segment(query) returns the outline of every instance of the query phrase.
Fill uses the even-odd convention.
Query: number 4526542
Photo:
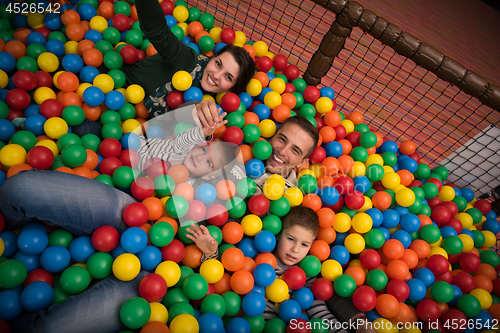
[[[56,13],[60,13],[60,4],[58,3],[53,4],[49,3],[48,5],[40,3],[36,4],[36,3],[27,4],[29,3],[9,3],[7,6],[6,11],[10,13],[14,12],[14,13],[18,14],[41,13],[43,14],[45,11],[50,12]]]

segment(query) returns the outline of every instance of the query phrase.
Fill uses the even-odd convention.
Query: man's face
[[[296,167],[305,162],[305,157],[307,153],[313,146],[314,142],[310,135],[298,125],[293,123],[291,124],[287,124],[284,128],[280,127],[277,132],[270,141],[273,152],[271,156],[266,161],[266,168],[267,172],[279,174],[284,177],[288,176],[289,172]]]

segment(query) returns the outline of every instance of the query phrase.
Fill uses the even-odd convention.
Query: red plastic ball
[[[164,297],[167,291],[167,285],[166,281],[164,277],[156,273],[152,273],[145,276],[141,281],[139,287],[139,293],[141,297],[145,299],[149,302],[154,302],[158,301]]]
[[[198,223],[205,219],[206,211],[206,207],[204,203],[198,200],[192,200],[190,201],[189,202],[189,206],[188,211],[185,216],[186,220],[191,220]]]
[[[286,333],[312,333],[309,323],[303,319],[299,318],[298,319],[294,319],[294,323],[290,322],[287,326]]]
[[[354,292],[352,298],[354,304],[357,309],[361,311],[366,312],[370,311],[375,308],[377,299],[377,295],[375,291],[370,287],[366,285],[360,285]]]
[[[48,118],[55,117],[61,117],[64,106],[61,102],[55,99],[47,99],[40,105],[40,109],[41,115],[48,119]]]
[[[105,174],[111,176],[112,176],[115,170],[119,167],[123,166],[122,162],[117,158],[115,157],[107,157],[102,160],[99,166],[99,167],[101,174]]]
[[[450,226],[456,230],[459,235],[463,229],[463,227],[461,223],[458,219],[452,217],[445,225],[446,226]]]
[[[500,297],[500,278],[497,278],[493,280],[493,293],[498,297]]]
[[[438,305],[433,300],[427,299],[422,299],[417,305],[416,310],[418,317],[424,321],[430,322],[431,321],[435,321],[439,319],[440,315],[440,311]]]
[[[479,200],[474,203],[474,208],[478,209],[478,210],[484,215],[491,211],[491,205],[487,200],[483,199]]]
[[[354,189],[354,184],[353,179],[347,176],[340,176],[336,181],[333,187],[338,191],[340,195],[345,195],[349,193],[352,193]]]
[[[37,79],[35,75],[31,72],[27,70],[20,70],[14,74],[13,81],[14,85],[18,88],[27,91],[34,90],[37,84]]]
[[[404,301],[408,298],[410,291],[410,290],[406,282],[402,280],[398,279],[391,279],[388,283],[386,289],[386,293],[390,294],[396,298],[399,302],[403,302]]]
[[[259,216],[265,214],[269,210],[270,204],[269,199],[267,199],[264,195],[260,194],[259,195],[255,195],[250,198],[248,202],[248,207],[251,213]]]
[[[259,71],[266,72],[270,71],[273,65],[273,62],[270,58],[266,56],[261,56],[263,57],[258,58],[256,62],[256,66]]]
[[[224,133],[223,137],[224,141],[238,145],[242,142],[244,137],[243,133],[241,129],[235,126],[229,126]]]
[[[441,319],[446,323],[458,323],[456,324],[449,325],[448,330],[450,332],[456,333],[461,332],[465,330],[465,327],[459,327],[464,325],[457,324],[459,323],[467,323],[467,318],[465,314],[459,310],[457,309],[450,309],[444,313],[443,314]]]
[[[283,74],[287,77],[288,81],[291,81],[299,77],[300,73],[300,72],[297,66],[293,65],[289,65],[283,70]]]
[[[438,188],[438,190],[442,190],[441,189],[443,185],[441,181],[435,178],[431,178],[426,181],[427,182],[429,182],[435,184]]]
[[[52,151],[48,148],[44,146],[36,146],[29,150],[27,157],[27,161],[29,165],[38,170],[46,170],[51,166],[54,161],[54,155]]]
[[[5,226],[5,219],[1,213],[0,215],[0,232],[2,232]]]
[[[284,280],[287,284],[289,288],[293,290],[297,290],[301,288],[305,285],[306,279],[306,275],[302,268],[296,266],[292,266],[286,270],[284,276]]]
[[[435,281],[443,281],[451,284],[452,282],[453,276],[452,272],[448,270],[445,273],[438,275],[435,276]]]
[[[341,140],[345,138],[347,134],[347,132],[344,126],[343,125],[339,125],[335,127],[334,128],[334,129],[336,133],[336,141]]]
[[[161,175],[166,175],[171,166],[172,166],[170,162],[164,161],[158,158],[152,158],[145,162],[144,169],[146,170],[146,174],[153,180],[157,177]]]
[[[139,161],[139,157],[136,151],[129,149],[125,149],[120,153],[119,157],[118,157],[123,164],[124,166],[128,166],[132,168],[136,167],[138,165]]]
[[[449,221],[451,217],[451,213],[450,212],[446,207],[442,206],[437,206],[432,209],[431,214],[431,219],[439,226],[443,225]]]
[[[362,208],[365,202],[364,194],[358,191],[354,190],[353,191],[346,194],[345,197],[345,204],[348,208],[356,210]]]
[[[314,164],[319,163],[321,163],[326,157],[326,152],[324,148],[320,146],[317,146],[313,151],[309,158],[310,162]]]
[[[285,69],[287,65],[288,62],[287,58],[283,55],[279,54],[275,56],[272,62],[273,62],[274,69],[277,71],[281,71]]]
[[[229,93],[224,94],[224,95],[221,99],[221,106],[224,111],[229,112],[233,112],[237,110],[240,106],[240,100],[238,96],[234,93],[229,92]]]
[[[292,93],[296,92],[295,86],[292,83],[288,82],[285,85],[285,89],[284,93]]]
[[[129,19],[126,15],[119,13],[121,14],[116,14],[112,19],[112,25],[121,32],[125,31],[130,29],[131,24]]]
[[[459,261],[459,262],[461,269],[467,272],[473,272],[479,269],[481,262],[480,257],[473,253],[468,252],[470,253],[464,253],[460,256]]]
[[[316,121],[316,127],[318,131],[322,128],[326,126],[326,124],[323,118],[318,116],[314,117],[314,118]]]
[[[313,283],[311,287],[311,291],[312,291],[314,296],[316,299],[325,301],[329,299],[333,296],[334,291],[332,282],[325,278],[317,278]]]
[[[138,56],[137,60],[141,60],[146,58],[146,54],[145,52],[141,50],[137,50]]]
[[[52,31],[49,29],[45,27],[41,27],[34,30],[34,31],[39,33],[43,35],[47,40],[49,36]]]
[[[9,109],[9,112],[7,118],[4,118],[10,121],[11,121],[16,118],[20,118],[24,117],[24,112],[19,110]]]
[[[168,0],[165,0],[160,3],[160,4],[163,10],[165,16],[166,15],[172,15],[173,13],[174,8],[175,10],[175,5],[172,1]]]
[[[122,147],[119,141],[113,138],[108,138],[103,140],[100,144],[99,149],[101,155],[106,158],[107,157],[118,157],[122,151]]]
[[[206,217],[207,215],[207,221],[212,225],[219,226],[219,227],[223,225],[227,222],[228,218],[228,212],[226,208],[222,205],[220,204],[215,204],[211,206],[207,209]]]
[[[146,206],[139,202],[135,202],[130,204],[124,209],[123,214],[123,218],[126,224],[132,227],[139,227],[147,223],[149,216],[149,212]]]
[[[443,256],[439,255],[433,255],[428,258],[428,259],[426,263],[426,267],[430,269],[433,273],[437,275],[445,273],[449,268],[449,263],[447,259]]]
[[[185,102],[184,100],[183,93],[179,91],[173,91],[169,93],[168,92],[167,98],[166,100],[168,105],[173,109],[177,109],[179,106]]]
[[[360,141],[361,133],[356,131],[353,131],[346,135],[346,139],[350,142],[353,148],[356,147],[360,146]]]
[[[381,263],[381,257],[379,253],[376,250],[372,249],[366,249],[361,252],[359,259],[363,267],[370,270],[373,269],[377,268]]]
[[[184,246],[182,242],[176,239],[173,239],[171,243],[161,248],[162,258],[163,261],[168,260],[178,263],[183,260],[186,251]]]
[[[98,251],[103,252],[107,252],[111,251],[116,248],[120,241],[120,236],[118,232],[114,227],[107,225],[103,225],[95,230],[92,236],[92,244]]]
[[[127,64],[131,64],[135,63],[138,59],[138,51],[134,46],[130,45],[124,45],[120,50],[120,54],[123,60],[123,62]]]
[[[37,83],[35,88],[44,87],[52,87],[53,83],[53,80],[50,74],[44,71],[38,71],[34,73],[34,74],[37,80]]]
[[[37,281],[42,281],[48,283],[52,287],[54,283],[54,279],[53,274],[47,271],[42,268],[38,268],[29,272],[24,282],[23,283],[23,287],[25,287],[30,284]]]
[[[442,200],[438,197],[437,196],[433,198],[428,200],[427,199],[429,208],[434,209],[434,208],[442,205]]]
[[[451,216],[450,218],[457,215],[458,213],[458,208],[456,204],[454,202],[450,201],[447,201],[440,204],[444,207],[449,211]]]
[[[318,88],[314,86],[307,86],[303,92],[303,94],[304,100],[311,104],[315,102],[320,96],[320,92]]]
[[[154,185],[153,181],[149,178],[145,177],[139,177],[132,183],[131,188],[131,192],[134,197],[138,200],[141,201],[147,198],[152,196],[154,192]]]
[[[220,37],[222,42],[229,45],[233,43],[235,39],[235,31],[232,29],[228,27],[221,29]]]
[[[453,278],[452,283],[457,286],[461,290],[463,294],[466,294],[473,290],[475,287],[476,282],[473,276],[466,272],[458,272]]]
[[[5,97],[5,101],[9,107],[15,110],[24,110],[30,105],[31,99],[29,95],[26,91],[22,89],[17,88],[9,91],[7,93]]]

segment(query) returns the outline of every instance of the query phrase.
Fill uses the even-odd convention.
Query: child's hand
[[[217,242],[210,234],[207,228],[204,225],[198,226],[195,224],[191,224],[192,229],[188,228],[187,227],[186,231],[192,234],[186,234],[186,237],[194,241],[197,246],[205,255],[207,257],[216,253],[218,246]]]
[[[227,120],[222,119],[227,115],[226,111],[219,116],[219,121],[213,123],[213,125],[209,125],[208,127],[203,127],[202,129],[204,137],[207,137],[212,135],[215,131],[216,130],[221,127],[227,123]]]
[[[196,123],[203,131],[204,137],[209,136],[213,134],[213,132],[228,122],[222,119],[228,114],[224,112],[223,114],[219,115],[221,108],[217,109],[215,102],[212,100],[203,101],[196,105],[196,111],[193,110],[193,114]],[[197,114],[196,116],[195,111]]]

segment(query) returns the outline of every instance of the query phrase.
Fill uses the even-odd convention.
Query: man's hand
[[[198,248],[204,253],[206,257],[213,255],[217,250],[218,244],[216,240],[211,236],[207,228],[204,225],[198,226],[195,224],[191,224],[191,229],[187,227],[186,231],[192,234],[187,234],[186,237],[194,241]]]
[[[194,114],[195,121],[198,126],[202,128],[205,137],[212,135],[216,130],[226,124],[228,120],[223,120],[227,113],[225,112],[219,115],[221,109],[217,109],[215,102],[212,100],[206,100],[196,105],[197,116]]]

